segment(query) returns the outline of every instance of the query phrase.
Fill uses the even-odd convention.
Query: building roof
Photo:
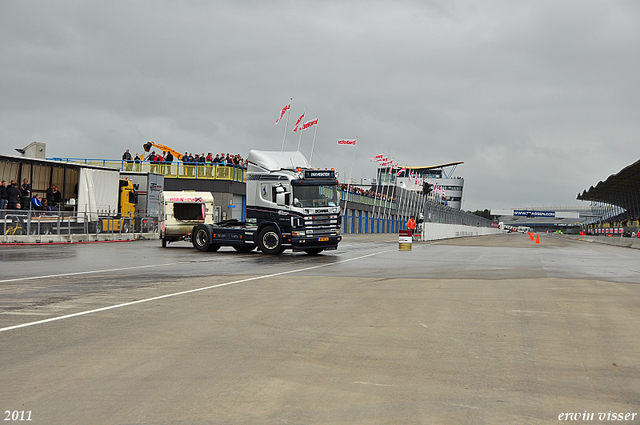
[[[429,169],[438,169],[451,166],[459,165],[465,163],[462,161],[457,161],[459,162],[454,162],[440,165],[426,166],[414,166],[412,167],[408,166],[405,168],[413,170],[424,169],[424,170]]]
[[[628,210],[637,209],[637,199],[633,196],[625,196],[625,192],[632,188],[637,188],[640,184],[640,160],[624,168],[619,172],[610,176],[604,181],[600,181],[596,186],[592,186],[577,196],[578,200],[586,201],[601,202],[619,206]]]

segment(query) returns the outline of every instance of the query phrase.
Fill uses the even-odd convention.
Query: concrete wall
[[[605,236],[590,236],[568,235],[560,235],[560,236],[573,239],[604,244],[637,249],[640,249],[640,239],[636,237],[634,238],[626,238],[618,236],[613,236],[609,237]]]
[[[421,240],[425,241],[443,239],[472,236],[478,236],[495,234],[499,234],[503,232],[502,230],[495,228],[481,227],[477,227],[461,225],[434,223],[423,223],[423,227]]]

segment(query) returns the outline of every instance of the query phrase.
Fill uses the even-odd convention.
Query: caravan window
[[[188,221],[204,221],[205,205],[200,203],[174,203],[173,213],[175,220]]]

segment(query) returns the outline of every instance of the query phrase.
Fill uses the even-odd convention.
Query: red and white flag
[[[386,159],[386,161],[379,162],[381,166],[385,166],[393,164],[393,161],[391,160]]]
[[[402,167],[397,173],[398,177],[402,172],[406,171],[406,167]]]
[[[355,139],[353,140],[338,140],[337,143],[339,145],[356,145],[356,141]]]
[[[318,124],[318,118],[311,120],[307,122],[301,127],[300,126],[300,130],[304,130],[308,128]]]
[[[305,115],[305,112],[303,112],[303,114],[299,117],[294,126],[293,132],[297,132],[299,130],[298,126],[303,119]]]
[[[383,160],[384,158],[384,154],[379,154],[371,158],[370,162],[375,162],[373,161],[379,162]]]
[[[284,107],[282,109],[279,117],[275,122],[276,126],[282,118],[285,114],[287,110],[290,110],[291,104],[289,103]]]

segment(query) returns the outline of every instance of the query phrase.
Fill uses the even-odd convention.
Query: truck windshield
[[[339,200],[337,190],[337,186],[315,186],[306,185],[302,186],[293,186],[293,193],[294,201],[293,205],[296,207],[327,207],[325,206],[334,207],[339,206]]]

